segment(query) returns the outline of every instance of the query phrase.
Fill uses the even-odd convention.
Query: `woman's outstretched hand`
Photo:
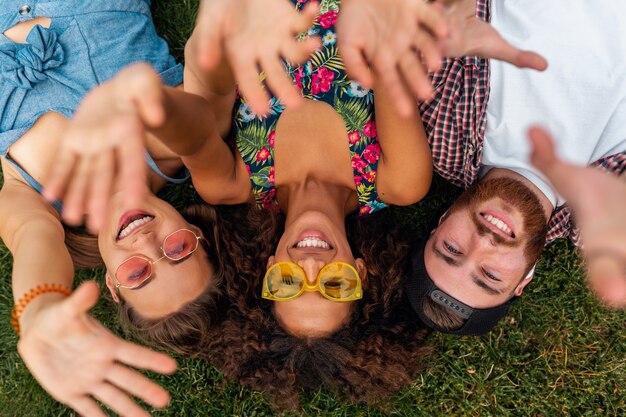
[[[81,224],[87,213],[87,225],[92,232],[98,231],[106,218],[109,199],[116,180],[124,195],[124,202],[129,209],[140,204],[147,190],[147,166],[144,160],[145,146],[145,126],[157,127],[164,122],[165,114],[162,102],[162,87],[159,77],[148,64],[137,64],[123,70],[112,80],[103,84],[88,94],[78,108],[65,134],[49,174],[43,183],[43,196],[50,200],[64,200],[62,215],[67,224]]]
[[[426,71],[439,69],[443,55],[439,43],[448,35],[448,26],[441,9],[419,0],[344,0],[341,5],[337,26],[337,38],[346,69],[351,78],[368,88],[372,88],[376,77],[395,100],[398,111],[407,116],[414,112],[413,96],[426,100],[434,90]],[[419,53],[421,53],[426,67],[422,63]]]
[[[174,373],[177,363],[168,356],[126,341],[116,336],[89,315],[88,310],[96,304],[98,297],[98,288],[95,282],[87,282],[79,287],[70,297],[44,307],[31,318],[27,326],[22,325],[22,336],[18,344],[18,351],[31,373],[48,393],[58,401],[67,405],[83,416],[106,417],[94,399],[98,400],[121,416],[148,416],[149,414],[135,403],[131,396],[139,398],[152,406],[160,408],[167,406],[169,399],[168,391],[130,367],[166,374]]]
[[[552,138],[543,128],[534,127],[528,132],[533,148],[530,161],[544,173],[559,193],[566,198],[575,215],[577,226],[581,227],[582,253],[586,261],[588,283],[593,292],[609,307],[626,308],[626,181],[621,177],[590,167],[581,167],[564,162],[556,155]]]
[[[318,2],[311,2],[306,5],[302,12],[298,12],[289,0],[202,0],[196,27],[197,45],[197,61],[200,67],[208,71],[217,67],[222,59],[226,58],[233,72],[240,91],[246,98],[252,110],[259,115],[269,113],[269,96],[263,87],[260,72],[265,74],[265,83],[272,91],[287,107],[300,105],[302,98],[282,64],[282,59],[297,65],[307,60],[314,51],[320,47],[320,38],[311,37],[301,41],[297,40],[296,36],[310,28],[318,13]]]
[[[528,68],[542,71],[546,69],[548,64],[545,58],[535,52],[522,50],[513,46],[503,39],[495,29],[488,23],[476,18],[476,0],[436,0],[436,4],[444,11],[450,30],[449,36],[441,40],[442,52],[448,57],[477,56],[504,61],[521,68]]]

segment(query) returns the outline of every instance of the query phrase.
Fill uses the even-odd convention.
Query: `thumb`
[[[319,7],[319,3],[315,2],[311,2],[306,5],[298,15],[294,29],[295,31],[299,32],[303,32],[308,30],[312,26],[320,11]]]
[[[196,55],[196,59],[200,67],[205,70],[212,70],[216,68],[222,58],[222,37],[221,33],[222,27],[221,25],[226,17],[224,9],[218,6],[217,10],[208,6],[208,2],[204,1],[201,5],[198,15],[196,30],[193,36],[197,38],[196,47],[194,52]]]
[[[526,68],[533,69],[539,71],[543,71],[547,69],[548,63],[546,59],[542,56],[534,52],[530,51],[517,51],[513,57],[511,63],[519,68]]]
[[[555,151],[553,139],[545,129],[537,126],[534,126],[529,129],[528,134],[532,149],[530,159],[532,164],[540,170],[549,180],[556,189],[560,193],[567,199],[576,192],[574,189],[576,183],[575,179],[582,168],[566,163],[559,159]]]
[[[62,308],[67,314],[75,316],[85,313],[93,307],[97,303],[99,294],[99,288],[95,281],[87,281],[79,286],[70,296],[67,300],[64,300]]]

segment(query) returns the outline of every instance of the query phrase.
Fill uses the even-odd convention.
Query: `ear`
[[[201,229],[195,225],[191,224],[190,223],[190,228],[197,233],[197,235],[201,237],[205,240],[206,240],[206,238],[203,233]]]
[[[117,293],[117,289],[115,284],[114,284],[112,279],[109,273],[107,271],[106,276],[106,285],[109,290],[113,300],[117,303],[119,303],[119,297]]]
[[[367,268],[365,262],[362,258],[358,258],[355,260],[356,268],[357,272],[358,272],[362,282],[362,286],[366,289],[368,282]]]
[[[269,257],[267,262],[266,269],[269,269],[275,262],[275,256],[273,255]]]
[[[442,225],[440,224],[447,218],[449,211],[450,210],[446,210],[440,217],[438,223],[438,225]]]
[[[515,297],[516,296],[520,296],[522,293],[524,289],[532,280],[534,276],[534,267],[533,269],[522,281],[516,288],[514,292]]]

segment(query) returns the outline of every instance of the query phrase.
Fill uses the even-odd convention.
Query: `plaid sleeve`
[[[564,205],[555,209],[549,221],[549,230],[547,239],[547,243],[551,243],[554,239],[568,237],[577,246],[581,245],[580,230],[576,227],[571,210],[568,206]],[[605,157],[593,163],[592,166],[602,170],[622,177],[626,171],[626,151]]]
[[[480,166],[486,121],[486,111],[489,94],[489,68],[487,59],[475,57],[464,57],[455,59],[447,59],[440,70],[431,75],[435,92],[433,97],[420,105],[420,111],[425,130],[432,150],[434,170],[441,176],[457,186],[466,188],[476,181]],[[476,17],[489,22],[489,0],[477,0]]]

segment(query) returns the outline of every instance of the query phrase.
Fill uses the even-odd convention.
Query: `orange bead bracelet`
[[[15,305],[11,313],[11,317],[10,322],[15,332],[19,337],[20,333],[20,327],[19,320],[27,305],[35,298],[40,295],[47,293],[60,293],[68,297],[72,292],[69,288],[61,284],[42,284],[44,285],[39,285],[33,288],[27,293],[19,299],[19,300]]]

